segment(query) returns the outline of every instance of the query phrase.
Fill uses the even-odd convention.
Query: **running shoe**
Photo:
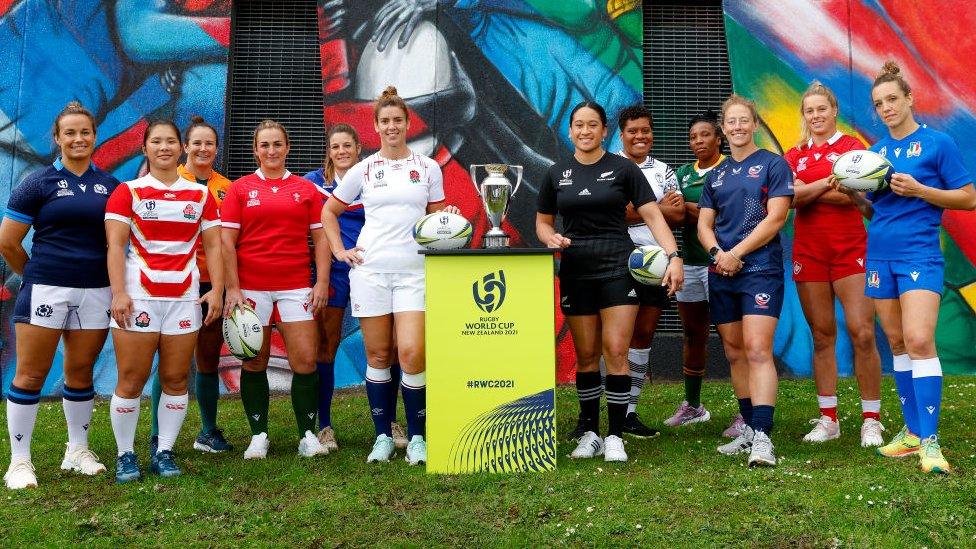
[[[744,425],[743,429],[737,437],[732,441],[718,447],[717,451],[724,455],[733,455],[750,452],[753,444],[754,432],[751,427]]]
[[[875,447],[884,445],[882,433],[886,429],[881,422],[872,418],[865,418],[862,424],[861,431],[861,446],[866,448],[869,447]]]
[[[580,415],[577,422],[576,427],[569,433],[567,438],[570,440],[579,440],[588,430],[588,422]]]
[[[165,477],[175,477],[181,475],[181,471],[175,463],[173,450],[161,450],[151,457],[150,462],[150,473]]]
[[[334,431],[330,425],[320,430],[317,436],[319,441],[326,449],[330,453],[338,450],[338,446]]]
[[[922,471],[926,473],[936,473],[949,474],[951,471],[949,464],[942,454],[941,448],[936,435],[932,435],[921,443],[919,452],[920,456],[920,463]]]
[[[208,453],[221,453],[233,450],[233,446],[226,440],[221,429],[215,428],[210,431],[205,433],[201,432],[194,442],[193,447],[196,450]]]
[[[7,489],[15,490],[38,486],[35,470],[29,457],[13,457],[4,478]]]
[[[603,454],[605,449],[604,442],[597,434],[592,431],[586,431],[579,439],[578,444],[569,457],[573,459],[588,458],[592,458]]]
[[[839,438],[840,434],[839,422],[833,420],[829,417],[824,415],[817,419],[812,419],[808,422],[814,425],[813,429],[802,438],[804,442],[820,443]]]
[[[907,426],[904,426],[893,438],[887,445],[876,448],[876,452],[879,456],[900,458],[918,453],[921,441],[917,435],[908,432]]]
[[[669,418],[664,420],[664,424],[670,427],[678,427],[691,424],[706,422],[710,420],[710,412],[701,404],[697,407],[691,407],[687,401],[683,401],[678,407],[673,415]]]
[[[424,437],[419,435],[414,435],[407,446],[405,459],[409,465],[425,464],[427,457],[427,447]]]
[[[243,457],[245,460],[258,459],[265,459],[270,445],[267,434],[263,432],[256,435],[253,435],[248,447],[245,451]]]
[[[391,433],[395,448],[401,450],[407,448],[409,442],[405,431],[401,425],[395,422],[391,422]]]
[[[315,433],[310,430],[306,430],[304,435],[298,445],[298,454],[304,457],[312,457],[320,455],[327,455],[328,451],[319,440]]]
[[[91,476],[107,471],[105,465],[101,463],[98,457],[86,446],[80,446],[72,450],[69,445],[67,449],[60,467],[63,470],[68,470]]]
[[[643,424],[636,412],[632,412],[627,414],[623,428],[623,434],[639,438],[653,438],[659,436],[660,432]]]
[[[746,425],[743,417],[741,414],[737,414],[730,425],[722,432],[722,436],[729,438],[737,438],[743,431]]]
[[[372,449],[367,458],[367,463],[389,462],[395,451],[395,446],[393,438],[384,434],[381,434],[377,436]]]
[[[615,435],[608,435],[604,441],[604,460],[607,462],[626,462],[628,457],[624,447],[624,441],[619,437]]]
[[[140,471],[136,454],[130,451],[123,454],[117,457],[116,466],[116,483],[121,484],[142,479],[142,475]]]
[[[775,466],[777,462],[772,442],[766,433],[760,431],[754,433],[751,449],[748,461],[748,467],[763,466]]]

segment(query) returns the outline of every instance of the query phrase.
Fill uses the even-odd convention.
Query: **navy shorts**
[[[638,288],[639,284],[630,275],[608,279],[559,279],[560,297],[560,307],[565,316],[581,315],[597,315],[601,309],[622,305],[639,305]]]
[[[943,291],[944,265],[943,257],[914,260],[876,260],[868,259],[866,263],[866,273],[865,296],[876,299],[895,299],[906,292],[914,290],[928,290],[941,295]]]
[[[732,277],[722,276],[709,271],[709,305],[711,320],[716,325],[740,321],[744,315],[757,315],[770,316],[778,318],[781,312],[784,298],[784,276],[782,272],[764,272],[740,273]]]
[[[350,268],[345,262],[333,261],[330,268],[328,299],[327,306],[337,308],[344,309],[348,307],[350,299],[350,280],[349,278]],[[310,284],[313,288],[317,277],[315,265],[313,263],[312,268],[312,275]]]

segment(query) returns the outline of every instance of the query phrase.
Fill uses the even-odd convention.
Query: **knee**
[[[164,391],[168,394],[177,395],[186,393],[188,386],[188,371],[172,372],[166,372],[160,371],[159,374],[160,383]]]
[[[635,329],[629,344],[629,348],[642,349],[650,347],[653,340],[653,332],[642,328],[643,329]]]
[[[375,368],[387,368],[391,363],[391,353],[389,349],[372,349],[367,351],[366,356],[367,364]]]
[[[812,327],[812,332],[814,351],[819,352],[833,351],[836,340],[836,326],[832,324],[830,326]]]
[[[874,327],[870,325],[860,326],[849,329],[849,335],[855,349],[860,352],[870,352],[874,350],[876,345]]]
[[[40,372],[30,371],[18,370],[15,375],[13,382],[18,388],[30,391],[38,391],[42,389],[46,376],[41,374]]]
[[[903,339],[905,350],[912,358],[925,358],[935,356],[934,334],[916,330],[910,330],[905,332]]]
[[[765,340],[746,340],[744,346],[744,352],[746,360],[748,361],[750,365],[757,364],[761,364],[772,360],[772,350]]]

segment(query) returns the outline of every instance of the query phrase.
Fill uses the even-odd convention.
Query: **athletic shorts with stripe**
[[[100,329],[108,329],[110,320],[111,292],[110,287],[96,288],[73,288],[23,282],[15,304],[13,318],[14,322],[61,330]]]

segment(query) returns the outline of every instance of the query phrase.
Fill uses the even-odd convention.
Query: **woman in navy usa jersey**
[[[64,372],[63,407],[68,429],[68,445],[61,468],[89,475],[105,472],[105,467],[88,447],[87,435],[94,403],[93,367],[107,336],[111,296],[106,265],[106,239],[103,222],[106,201],[119,182],[92,164],[96,133],[94,117],[78,103],[69,103],[54,121],[54,138],[61,155],[50,165],[31,174],[12,192],[0,229],[0,252],[9,267],[23,278],[14,313],[17,357],[16,372],[7,396],[7,422],[11,445],[11,462],[4,479],[8,488],[17,489],[36,486],[37,482],[30,456],[30,444],[38,407],[39,395],[60,341],[64,342],[63,368]],[[35,230],[30,257],[25,251],[22,242],[31,228]]]

